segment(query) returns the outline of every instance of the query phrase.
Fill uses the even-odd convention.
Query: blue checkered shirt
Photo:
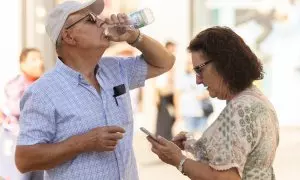
[[[103,57],[96,68],[96,76],[101,88],[100,94],[90,85],[86,81],[81,74],[73,70],[67,66],[58,59],[55,68],[43,76],[26,91],[21,101],[20,132],[18,140],[18,145],[32,145],[40,143],[58,143],[72,136],[85,133],[94,128],[102,126],[115,125],[123,127],[126,131],[123,138],[118,145],[115,151],[109,152],[96,152],[84,153],[79,155],[73,159],[45,172],[46,179],[61,180],[138,180],[137,168],[132,144],[133,136],[133,118],[129,90],[143,86],[146,78],[147,70],[147,65],[141,56],[124,58],[116,57]],[[126,89],[126,93],[117,97],[118,107],[115,102],[113,87],[120,85],[124,84]]]

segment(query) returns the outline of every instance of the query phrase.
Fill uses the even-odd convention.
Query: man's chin
[[[104,41],[99,45],[101,49],[106,49],[111,46],[111,43],[108,41],[104,42],[106,41]]]

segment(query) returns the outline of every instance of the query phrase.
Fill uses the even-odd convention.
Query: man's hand
[[[129,43],[133,43],[137,38],[139,34],[139,30],[136,29],[131,26],[132,25],[129,18],[126,14],[122,13],[116,14],[118,15],[113,14],[108,18],[105,19],[105,23],[107,23],[102,27],[105,27],[106,28],[105,33],[107,33],[106,35],[109,40],[117,42],[125,41]]]
[[[116,126],[107,126],[105,127],[100,127],[93,129],[85,134],[73,136],[59,143],[47,144],[23,145],[17,145],[16,150],[16,164],[19,170],[23,173],[36,170],[46,170],[54,168],[61,164],[70,160],[74,158],[78,155],[85,152],[96,152],[113,151],[116,147],[118,143],[118,140],[122,139],[123,135],[125,131],[123,128]]]
[[[99,127],[92,130],[85,134],[79,136],[79,143],[82,143],[82,152],[90,152],[95,151],[100,152],[107,151],[111,151],[115,150],[119,140],[123,138],[123,134],[126,131],[122,128],[117,126],[108,126],[104,127]]]

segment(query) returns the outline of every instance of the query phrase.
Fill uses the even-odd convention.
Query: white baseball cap
[[[48,35],[53,43],[56,44],[56,42],[64,24],[69,15],[73,13],[81,10],[85,8],[88,8],[93,12],[98,15],[99,14],[103,11],[104,5],[104,4],[103,0],[88,0],[87,2],[81,3],[77,1],[66,1],[58,5],[51,10],[48,15],[45,28]]]

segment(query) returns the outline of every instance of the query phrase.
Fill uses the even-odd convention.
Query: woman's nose
[[[201,76],[197,75],[196,76],[196,84],[202,84],[203,82],[203,78]]]

